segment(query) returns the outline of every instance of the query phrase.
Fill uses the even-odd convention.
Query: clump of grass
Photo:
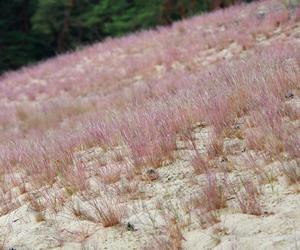
[[[90,206],[92,207],[94,212],[94,216],[91,217],[92,220],[99,223],[105,227],[111,227],[120,224],[122,219],[126,214],[126,207],[119,204],[116,200],[112,200],[112,198],[104,197],[102,197],[97,199],[93,199],[89,201]]]
[[[220,156],[224,155],[223,146],[223,140],[220,138],[214,138],[208,147],[207,151],[208,159],[213,159]]]
[[[239,207],[243,213],[249,214],[256,215],[258,216],[263,214],[263,212],[261,204],[259,200],[259,197],[260,193],[256,186],[251,179],[241,178],[240,179],[240,184],[239,182],[240,188],[237,188],[235,184],[230,180],[227,174],[225,174],[224,184],[226,188],[230,194],[234,195]]]
[[[183,249],[182,242],[185,239],[182,232],[178,218],[172,211],[168,210],[162,212],[162,217],[164,221],[164,225],[156,230],[157,232],[152,235],[151,236],[150,240],[147,242],[143,248],[144,250],[157,249],[161,250],[166,249],[179,249],[177,250]]]
[[[206,157],[202,156],[201,155],[197,153],[192,159],[191,164],[194,170],[195,174],[203,174],[208,173],[208,172],[211,168],[212,167],[209,161]]]
[[[298,184],[300,183],[300,163],[299,159],[288,162],[281,162],[281,163],[279,167],[279,171],[280,171],[283,173],[287,180],[289,185],[293,185]]]
[[[259,163],[258,158],[257,160],[258,155],[255,156],[251,154],[250,154],[246,156],[245,157],[245,161],[246,167],[256,175],[259,184],[270,184],[273,190],[273,182],[277,180],[277,176],[276,175],[273,171],[269,169],[265,169],[263,165],[261,164],[266,164],[266,162],[264,158],[262,163]],[[262,156],[265,158],[265,155]]]
[[[21,204],[18,199],[14,199],[12,194],[11,190],[9,190],[5,193],[3,193],[0,189],[0,215],[5,215],[11,212],[19,207],[20,207]]]
[[[124,161],[124,157],[122,153],[123,152],[118,151],[114,153],[113,160],[116,162],[120,162]]]
[[[299,158],[300,152],[300,136],[293,130],[291,135],[285,140],[284,139],[284,144],[285,150],[288,154],[291,159],[295,159]]]
[[[26,197],[26,201],[28,201],[30,205],[33,210],[38,212],[40,211],[44,211],[45,209],[45,205],[40,201],[41,200],[37,198],[37,196],[30,193],[27,193]]]
[[[74,159],[72,165],[69,165],[59,169],[59,174],[62,178],[62,184],[70,195],[74,194],[78,192],[83,192],[88,189],[88,185],[87,180],[88,176],[87,171],[88,167],[86,163],[82,160],[78,160]]]
[[[46,220],[45,213],[46,207],[45,203],[41,200],[41,197],[38,197],[37,194],[27,193],[26,196],[26,201],[29,202],[31,209],[36,212],[35,217],[36,221],[39,222],[44,221]]]
[[[218,95],[210,99],[210,102],[208,106],[207,115],[208,123],[214,126],[214,131],[217,135],[221,135],[223,130],[228,127],[233,123],[234,119],[234,115],[233,109],[232,111],[233,106],[231,106],[230,101],[227,97],[222,95],[222,93],[218,93]]]
[[[123,177],[120,182],[113,185],[112,187],[115,193],[120,197],[128,197],[134,199],[140,198],[139,197],[140,193],[139,188],[139,182],[135,180],[128,180],[127,178]]]
[[[96,222],[94,217],[90,215],[88,211],[82,207],[81,201],[77,200],[72,200],[68,205],[68,209],[74,217],[81,220],[94,221]]]
[[[73,215],[77,218],[84,218],[84,213],[78,203],[76,203],[72,202],[69,207],[70,210]]]
[[[66,200],[65,194],[60,191],[51,191],[53,192],[48,191],[44,191],[43,193],[43,197],[47,206],[47,208],[51,211],[56,214],[61,210]]]
[[[257,151],[256,152],[265,150],[264,149],[264,135],[261,130],[257,129],[252,129],[248,131],[247,130],[246,136],[246,140],[247,148],[253,150]]]
[[[121,178],[123,165],[117,164],[108,164],[108,165],[100,167],[97,171],[97,175],[100,177],[101,181],[105,184],[112,184],[118,182],[120,179]]]
[[[219,222],[219,214],[218,210],[225,208],[227,205],[227,194],[225,188],[217,177],[215,173],[210,171],[206,173],[206,182],[204,186],[200,195],[194,195],[189,202],[188,200],[189,206],[188,204],[187,210],[194,211],[198,218],[199,218],[199,222],[202,227],[205,228],[211,225],[215,224]]]
[[[226,207],[226,200],[227,200],[225,191],[224,187],[220,184],[220,182],[217,178],[216,174],[212,172],[208,172],[206,176],[207,182],[203,190],[203,201],[206,205],[206,210],[209,211],[221,209]]]

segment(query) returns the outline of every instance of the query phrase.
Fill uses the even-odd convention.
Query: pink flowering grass
[[[300,77],[300,56],[298,44],[276,36],[275,30],[279,27],[283,32],[295,24],[293,19],[288,19],[287,11],[279,1],[263,1],[246,5],[240,5],[178,22],[169,27],[159,27],[155,30],[141,32],[117,39],[109,39],[105,41],[14,72],[9,72],[0,77],[0,123],[1,127],[0,140],[0,158],[1,174],[23,171],[27,174],[24,181],[34,182],[32,189],[62,181],[70,192],[84,191],[89,188],[87,181],[89,175],[87,164],[82,162],[74,156],[77,151],[100,147],[106,151],[118,145],[126,148],[129,154],[125,161],[117,164],[99,164],[97,172],[102,182],[108,185],[118,182],[123,174],[132,179],[133,175],[145,167],[159,167],[175,160],[176,138],[180,135],[192,139],[187,134],[191,131],[195,123],[201,122],[213,128],[214,134],[208,147],[208,159],[196,158],[192,164],[197,173],[206,173],[209,166],[208,161],[223,155],[223,139],[239,118],[248,117],[253,127],[244,133],[248,148],[267,152],[271,157],[287,155],[291,158],[299,157],[299,141],[292,129],[286,129],[284,121],[287,117],[297,119],[297,110],[290,113],[283,103],[287,101],[286,95],[292,91],[294,96],[298,96]],[[261,35],[271,39],[270,45],[257,44],[257,37]],[[253,184],[245,184],[245,194],[254,200],[250,194]],[[263,5],[267,12],[258,18],[257,12]],[[246,54],[246,59],[240,58],[241,50]],[[232,57],[224,57],[226,52],[231,53]]]
[[[240,179],[240,182],[233,182],[225,172],[224,177],[225,177],[224,182],[224,186],[228,193],[234,196],[237,203],[240,209],[243,213],[255,215],[262,215],[263,211],[261,203],[259,199],[260,192],[257,188],[257,187],[254,183],[250,178],[244,178],[244,177]]]
[[[91,216],[91,220],[99,223],[104,227],[111,227],[120,224],[122,219],[126,214],[127,213],[126,208],[127,207],[119,205],[117,201],[111,199],[111,197],[103,197],[100,199],[92,199],[89,203],[94,212]]]
[[[207,182],[205,187],[204,188],[203,192],[204,198],[203,202],[206,204],[206,210],[208,211],[217,210],[226,207],[226,200],[227,200],[225,191],[223,186],[218,179],[215,173],[209,172],[206,175]]]
[[[209,161],[206,157],[199,155],[201,154],[196,154],[192,159],[191,164],[194,170],[195,174],[201,174],[208,173],[209,169],[212,167]]]

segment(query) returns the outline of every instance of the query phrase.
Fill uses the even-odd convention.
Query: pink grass
[[[59,56],[54,59],[14,72],[10,72],[0,77],[0,122],[1,126],[0,141],[0,160],[1,174],[11,173],[21,170],[26,172],[26,180],[35,184],[33,189],[48,185],[53,185],[61,179],[65,181],[65,185],[76,191],[83,191],[89,188],[87,181],[89,172],[85,162],[73,161],[75,152],[92,147],[101,147],[105,150],[118,145],[128,149],[130,159],[115,165],[99,166],[98,172],[103,183],[110,184],[120,181],[121,173],[132,179],[134,174],[146,166],[159,167],[175,160],[176,140],[178,135],[186,133],[198,122],[204,122],[214,129],[215,134],[208,149],[208,160],[224,155],[222,141],[226,135],[226,130],[231,128],[240,117],[249,116],[254,129],[245,134],[249,149],[265,151],[272,156],[282,157],[286,154],[292,159],[299,157],[299,139],[292,130],[286,128],[284,122],[288,111],[283,103],[287,92],[299,89],[300,75],[300,46],[292,40],[283,40],[273,32],[279,27],[284,31],[292,28],[295,22],[289,19],[283,5],[276,1],[263,1],[246,5],[236,6],[179,22],[169,27],[163,27],[117,39],[110,39],[75,52]],[[254,189],[255,185],[247,180],[243,186],[243,195],[238,197],[239,202],[244,202],[244,196],[251,200],[251,204],[239,204],[244,212],[259,214],[258,201]],[[195,158],[192,163],[197,173],[206,173],[209,165],[206,159]],[[218,200],[214,177],[208,176],[208,188],[214,200]],[[256,39],[258,35],[275,38],[270,41],[270,45],[257,45]],[[243,46],[247,53],[247,60],[240,59],[240,51],[232,48],[235,42]],[[267,10],[263,17],[257,18],[257,10],[263,6]],[[232,53],[232,59],[224,59],[222,55],[226,49]],[[298,120],[296,111],[289,117]],[[135,166],[126,168],[128,161]],[[109,225],[116,222],[103,222]],[[296,90],[295,97],[299,97]]]
[[[90,201],[90,205],[94,210],[94,217],[93,215],[94,220],[100,223],[105,227],[111,227],[121,223],[121,219],[126,215],[126,207],[121,207],[116,201],[112,201],[112,199],[110,198],[104,197],[99,200],[100,199],[95,199]]]
[[[208,173],[208,172],[210,169],[212,167],[207,158],[202,156],[198,154],[196,154],[192,159],[191,164],[193,168],[195,173],[197,174],[201,174]]]
[[[262,206],[259,200],[259,191],[256,186],[251,179],[247,179],[243,178],[240,179],[240,183],[234,183],[229,179],[227,174],[225,174],[225,177],[224,184],[229,193],[231,193],[235,198],[239,207],[243,213],[257,215],[262,215],[263,211],[262,210]]]

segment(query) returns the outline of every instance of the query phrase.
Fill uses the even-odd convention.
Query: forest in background
[[[114,37],[123,35],[127,33],[162,25],[166,25],[172,22],[195,14],[212,10],[218,8],[222,8],[238,2],[243,2],[239,0],[125,0],[0,0],[0,74],[6,71],[16,69],[21,67],[58,54],[78,48],[79,46],[89,44],[96,41],[100,41],[108,37]]]

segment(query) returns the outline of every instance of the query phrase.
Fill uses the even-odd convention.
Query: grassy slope
[[[278,1],[266,1],[247,5],[237,6],[176,23],[169,27],[164,27],[97,44],[20,71],[8,73],[0,79],[0,110],[1,138],[0,151],[1,179],[0,224],[7,230],[7,223],[15,220],[15,216],[30,218],[9,229],[3,236],[5,246],[50,248],[60,246],[80,247],[85,244],[90,245],[108,244],[108,248],[122,249],[123,232],[130,248],[196,249],[233,246],[229,239],[235,233],[225,231],[231,226],[221,218],[229,216],[231,221],[248,222],[241,214],[260,216],[280,212],[270,223],[283,223],[278,218],[287,212],[278,201],[286,199],[286,206],[297,203],[300,177],[299,168],[300,135],[299,130],[299,84],[300,80],[299,25],[299,10],[290,19],[288,9]],[[286,230],[281,248],[289,247],[297,242]],[[240,229],[238,243],[250,245],[255,243],[243,236],[244,232]],[[213,239],[203,239],[208,245],[194,245],[204,232]],[[16,238],[18,230],[22,232],[28,227],[32,240],[26,241],[28,234]],[[259,228],[264,233],[274,237],[279,232],[268,233]],[[292,233],[299,231],[297,220]],[[61,239],[58,232],[66,233]],[[141,225],[136,232],[130,230]],[[260,225],[266,223],[263,216]],[[280,206],[274,208],[270,202]],[[292,196],[283,195],[290,192]]]

